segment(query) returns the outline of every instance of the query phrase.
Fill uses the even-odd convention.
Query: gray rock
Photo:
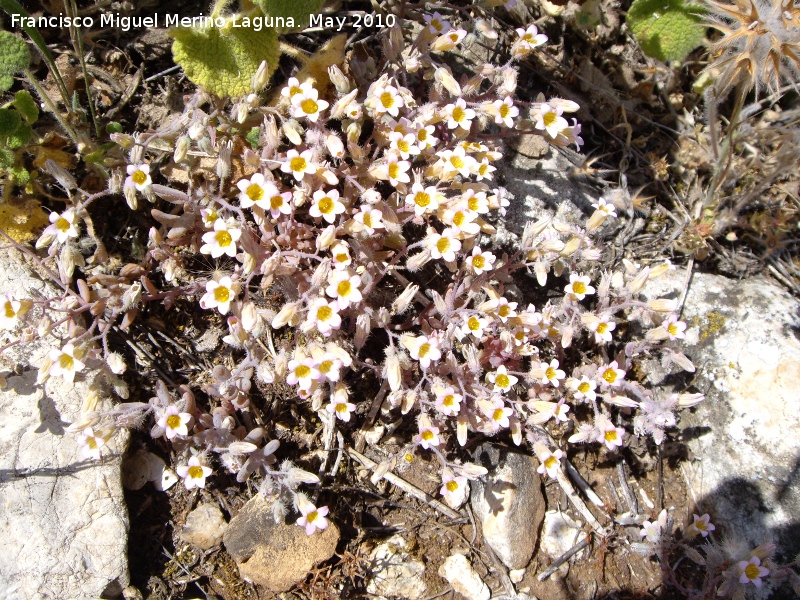
[[[488,469],[490,474],[472,483],[471,504],[477,520],[481,523],[484,540],[509,569],[518,569],[526,567],[534,553],[545,510],[545,502],[540,478],[536,471],[537,463],[533,457],[502,449],[490,443],[486,443],[477,448],[473,457],[476,463]]]
[[[216,504],[202,503],[189,513],[179,535],[182,540],[204,550],[210,549],[218,545],[222,542],[225,531],[228,525],[224,518],[222,512]]]
[[[120,478],[121,457],[129,437],[127,431],[117,431],[102,451],[103,461],[97,462],[82,459],[76,435],[66,432],[65,427],[77,419],[90,387],[102,391],[102,386],[84,371],[72,385],[59,378],[50,379],[44,386],[36,384],[38,363],[49,351],[48,343],[35,342],[14,347],[0,357],[0,368],[14,368],[23,374],[7,377],[7,386],[0,394],[0,502],[4,514],[0,522],[0,537],[4,542],[4,552],[0,553],[0,596],[11,599],[116,597],[128,586],[127,547],[128,518]],[[36,297],[36,292],[51,296],[55,293],[48,285],[30,274],[30,270],[18,263],[7,252],[0,254],[0,294],[12,290],[20,296]],[[15,337],[11,332],[3,332],[3,340]],[[110,401],[101,397],[101,404]]]
[[[367,592],[373,596],[409,599],[407,598],[421,598],[426,590],[426,585],[423,579],[425,567],[421,561],[411,558],[407,551],[411,549],[409,544],[401,535],[396,535],[377,546],[370,554],[370,569],[371,576],[367,586]]]
[[[340,536],[338,528],[332,523],[323,531],[307,536],[304,529],[294,524],[275,523],[271,505],[258,494],[247,503],[231,521],[225,531],[223,539],[226,549],[236,562],[242,578],[264,586],[277,593],[286,591],[307,576],[313,567],[333,555]]]
[[[753,547],[771,539],[777,542],[785,556],[793,557],[800,549],[800,428],[800,364],[800,303],[773,281],[759,277],[737,282],[721,276],[694,273],[682,317],[690,326],[685,352],[697,366],[699,376],[693,385],[706,394],[706,399],[691,411],[683,411],[680,425],[687,443],[697,460],[689,465],[694,494],[700,501],[699,512],[709,512],[717,526],[721,525],[728,536],[743,539]],[[676,271],[649,283],[646,291],[649,296],[678,296],[683,287],[685,271]]]
[[[499,165],[496,182],[506,188],[514,197],[507,210],[506,219],[497,219],[498,239],[503,243],[520,236],[526,223],[546,217],[553,217],[558,221],[574,224],[585,224],[585,220],[594,210],[591,205],[600,195],[584,188],[568,177],[568,173],[577,165],[566,157],[575,154],[567,150],[552,148],[537,135],[521,135],[516,150],[509,148],[505,160]]]
[[[563,555],[582,540],[585,536],[582,531],[581,524],[577,522],[561,511],[552,510],[545,513],[540,544],[540,549],[552,559],[557,559]]]
[[[461,554],[455,554],[448,557],[439,569],[439,574],[446,579],[457,593],[462,595],[468,600],[489,600],[491,593],[488,587],[474,570],[466,557]]]

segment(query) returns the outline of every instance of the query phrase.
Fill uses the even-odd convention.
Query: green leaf
[[[27,69],[31,59],[30,52],[24,41],[12,33],[7,31],[0,31],[0,92],[7,91],[13,83],[12,76]]]
[[[0,137],[6,137],[14,134],[22,124],[22,120],[19,113],[17,111],[9,109],[0,109]]]
[[[672,61],[682,61],[693,49],[702,44],[704,37],[704,29],[701,24],[702,7],[678,0],[634,0],[627,15],[627,23],[639,42],[643,51],[650,56],[663,62]]]
[[[115,133],[122,133],[123,129],[122,125],[118,122],[111,122],[106,125],[106,132],[110,134]]]
[[[12,165],[14,161],[14,154],[9,150],[4,148],[0,148],[0,169],[6,169]]]
[[[259,144],[261,131],[260,127],[253,127],[248,133],[245,138],[252,148],[256,148]]]
[[[16,185],[23,186],[27,184],[30,179],[30,172],[26,169],[22,167],[18,167],[8,170],[13,180]]]
[[[281,33],[303,29],[309,25],[311,14],[318,13],[324,3],[324,0],[253,0],[255,4],[261,8],[265,15],[273,17],[282,17],[288,21],[289,18],[293,19],[293,27],[276,27],[277,31]]]
[[[20,148],[28,143],[32,135],[32,129],[27,123],[23,123],[20,127],[18,127],[14,133],[8,136],[7,143],[8,148],[12,149],[16,149]]]
[[[39,114],[39,109],[36,102],[31,94],[26,90],[21,90],[16,93],[13,104],[16,109],[29,124],[33,124],[38,120]]]
[[[257,71],[262,61],[266,61],[271,73],[277,67],[280,54],[279,43],[277,33],[272,29],[266,28],[256,32],[254,28],[238,27],[227,27],[221,30],[215,27],[203,28],[173,28],[169,33],[175,39],[172,49],[175,62],[183,67],[186,74],[192,82],[221,97],[245,95],[253,92],[251,80]]]

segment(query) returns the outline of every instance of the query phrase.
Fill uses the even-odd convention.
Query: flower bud
[[[335,133],[331,133],[326,137],[325,142],[326,146],[331,156],[335,158],[343,158],[345,154],[344,149],[344,145],[340,138]]]
[[[674,270],[674,267],[669,260],[654,266],[651,269],[650,278],[656,278],[671,270]]]
[[[109,367],[114,374],[118,375],[123,374],[126,370],[127,366],[123,358],[120,354],[112,352],[108,354],[106,358],[106,362]]]
[[[331,118],[339,120],[348,116],[347,113],[348,106],[356,99],[358,93],[358,89],[354,89],[334,103],[331,109]]]
[[[191,139],[188,135],[184,135],[179,137],[176,143],[174,152],[173,156],[173,160],[175,163],[179,163],[185,160],[191,143]]]
[[[267,84],[269,80],[270,74],[269,66],[266,60],[263,60],[260,64],[255,74],[252,76],[251,83],[254,92],[260,92]]]
[[[449,69],[446,67],[438,67],[434,73],[434,80],[447,90],[452,96],[457,97],[462,96],[462,91],[460,86],[453,76]]]
[[[220,149],[216,169],[216,173],[221,180],[227,179],[229,177],[231,169],[231,164],[232,142],[228,141],[223,143]]]
[[[123,149],[127,150],[133,147],[135,141],[133,137],[127,134],[121,133],[114,133],[110,135],[110,139],[114,142],[121,146]]]
[[[143,290],[141,283],[137,281],[132,284],[124,293],[122,298],[123,308],[126,311],[135,306],[138,305],[141,299]]]
[[[324,250],[328,248],[333,244],[336,239],[336,225],[330,225],[323,230],[316,238],[316,246],[318,250]]]
[[[132,185],[127,185],[129,186],[124,186],[123,191],[126,201],[131,210],[137,210],[138,206],[138,200],[136,187]]]
[[[630,293],[635,294],[639,292],[644,286],[649,277],[650,271],[649,267],[645,267],[628,283],[626,287]]]
[[[579,249],[582,242],[581,238],[577,236],[572,236],[564,246],[560,253],[563,257],[568,257],[575,253]]]
[[[647,303],[648,308],[653,311],[658,312],[670,313],[677,312],[677,301],[673,299],[655,299]]]
[[[408,308],[419,290],[419,286],[415,284],[409,284],[396,300],[392,303],[392,314],[397,315],[404,313]]]
[[[705,399],[705,397],[703,394],[691,393],[684,393],[678,395],[677,401],[676,405],[680,408],[686,408],[694,406]]]
[[[271,324],[272,328],[279,329],[288,324],[293,326],[296,325],[300,317],[298,305],[294,303],[287,303],[274,318]]]
[[[604,222],[608,216],[606,212],[599,210],[595,210],[588,220],[587,225],[587,231],[594,231],[600,227]]]
[[[351,91],[351,84],[349,80],[342,71],[338,65],[333,65],[328,68],[328,74],[331,82],[332,82],[338,93],[344,95]]]
[[[385,364],[385,375],[390,387],[391,391],[397,391],[400,389],[402,381],[402,373],[399,359],[397,355],[392,351],[387,350],[387,356]]]
[[[415,272],[422,268],[426,263],[430,261],[431,256],[429,251],[425,250],[409,257],[406,262],[406,268],[411,272]]]
[[[321,288],[326,284],[330,270],[330,259],[323,259],[313,273],[311,284],[312,288]]]
[[[290,119],[285,122],[282,128],[283,132],[292,144],[297,145],[302,145],[302,135],[304,131],[301,125],[295,119]]]
[[[249,301],[242,306],[241,313],[241,324],[243,329],[248,332],[252,332],[261,325],[261,319],[254,303]]]
[[[371,331],[371,316],[365,313],[360,313],[356,319],[356,326],[354,343],[357,350],[361,349],[365,343]]]

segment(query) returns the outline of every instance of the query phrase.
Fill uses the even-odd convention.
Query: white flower
[[[496,371],[487,374],[487,380],[494,384],[493,392],[508,393],[517,382],[518,378],[509,374],[505,365],[500,365]]]
[[[334,300],[329,303],[325,298],[314,298],[309,305],[307,319],[302,328],[303,331],[309,331],[315,327],[324,336],[330,336],[333,330],[338,329],[341,325],[341,318],[338,313],[339,309],[338,303]]]
[[[515,30],[519,38],[512,46],[511,52],[514,58],[521,58],[527,55],[534,49],[545,44],[548,38],[543,34],[539,34],[535,25],[531,25],[526,29],[518,28]]]
[[[465,207],[458,205],[455,209],[448,208],[440,213],[440,217],[443,222],[451,227],[456,234],[464,234],[468,236],[476,236],[480,231],[480,225],[475,221],[478,215]]]
[[[546,385],[548,382],[557,388],[560,386],[560,381],[565,378],[565,372],[557,367],[559,367],[559,361],[556,359],[552,359],[549,364],[545,362],[541,363],[540,368],[543,373],[541,383]]]
[[[710,516],[707,514],[700,516],[693,514],[693,523],[687,527],[687,534],[692,535],[700,534],[705,539],[710,533],[717,528],[710,521]]]
[[[16,327],[20,317],[27,313],[32,305],[32,301],[25,299],[21,300],[17,300],[11,292],[7,292],[4,296],[0,296],[0,329],[11,329]]]
[[[441,442],[439,436],[440,428],[421,422],[420,425],[420,433],[413,437],[413,441],[418,444],[425,450],[438,446]]]
[[[100,448],[106,444],[106,440],[101,435],[96,435],[91,427],[86,427],[81,433],[78,439],[78,445],[81,446],[82,457],[94,460],[99,460],[101,457]]]
[[[291,173],[295,178],[299,182],[303,180],[305,174],[315,174],[318,166],[312,162],[313,154],[311,150],[306,150],[301,153],[291,148],[286,155],[286,159],[281,166],[281,171],[285,173]]]
[[[509,427],[510,423],[509,417],[513,416],[514,412],[513,409],[506,406],[502,398],[498,397],[495,397],[492,402],[488,403],[486,407],[485,412],[490,419],[490,422],[494,430]]]
[[[350,422],[351,414],[356,408],[356,406],[345,399],[338,398],[334,395],[331,399],[326,409],[337,418],[345,422]]]
[[[286,380],[289,385],[296,385],[302,390],[310,390],[314,380],[318,379],[320,374],[313,358],[303,357],[300,359],[294,359],[290,360],[287,366],[288,370],[288,374]]]
[[[481,181],[484,179],[490,180],[493,179],[492,173],[498,169],[492,165],[491,165],[488,159],[484,157],[478,164],[475,169],[474,169],[477,181]]]
[[[556,449],[554,453],[548,450],[550,449],[545,449],[536,454],[541,463],[537,470],[538,473],[543,475],[546,472],[548,476],[554,479],[556,478],[561,466],[560,462],[563,456],[563,452],[559,449]]]
[[[455,389],[451,386],[435,390],[436,396],[435,407],[446,416],[456,416],[460,410],[460,404],[463,400],[463,396],[455,391]]]
[[[432,135],[435,131],[435,126],[426,123],[421,121],[414,122],[415,129],[413,133],[415,134],[417,146],[422,151],[437,144],[438,139]]]
[[[312,87],[311,89],[296,94],[291,97],[292,109],[292,116],[297,119],[300,118],[306,118],[312,122],[316,122],[322,111],[328,108],[329,103],[324,100],[318,98],[318,91]]]
[[[474,246],[472,253],[466,260],[467,267],[478,276],[485,272],[492,270],[495,262],[497,258],[492,253],[483,251],[479,246]]]
[[[128,176],[124,183],[124,187],[134,186],[137,191],[143,191],[153,183],[150,174],[150,166],[147,164],[143,164],[139,165],[127,165],[127,172]]]
[[[440,35],[446,33],[451,29],[451,24],[436,10],[433,15],[427,14],[423,15],[424,20],[428,25],[429,30],[431,34]]]
[[[569,127],[568,122],[561,115],[563,110],[559,107],[553,107],[546,103],[538,103],[531,109],[531,116],[534,120],[534,125],[536,129],[546,131],[549,136],[555,140],[561,132]]]
[[[467,317],[465,322],[458,328],[458,333],[461,337],[469,335],[473,335],[478,341],[483,335],[484,329],[490,324],[489,320],[474,314]]]
[[[459,204],[466,206],[469,210],[479,214],[487,214],[489,211],[489,203],[485,192],[476,192],[470,188],[463,193]]]
[[[597,395],[595,391],[597,384],[595,381],[586,377],[582,377],[581,379],[570,378],[568,381],[568,385],[573,391],[573,396],[578,400],[594,401]]]
[[[296,77],[292,77],[287,81],[287,85],[281,90],[281,96],[291,100],[296,95],[310,92],[313,88],[313,82],[309,79],[305,80],[301,85],[299,81]]]
[[[595,288],[590,285],[590,277],[573,273],[570,276],[570,283],[565,288],[565,293],[571,298],[577,300],[583,300],[586,295],[594,294]]]
[[[496,100],[485,108],[488,113],[494,116],[496,124],[505,126],[510,128],[514,126],[514,122],[513,119],[519,115],[519,109],[515,106],[511,97],[507,96],[502,100]]]
[[[515,302],[509,302],[505,297],[501,297],[493,302],[493,311],[503,323],[506,323],[509,319],[517,316],[516,309],[519,303]]]
[[[455,238],[456,232],[451,228],[447,228],[440,234],[434,232],[425,238],[425,245],[430,250],[431,258],[437,259],[441,258],[447,262],[451,262],[455,260],[456,254],[461,248],[461,242]]]
[[[738,566],[740,572],[739,583],[743,584],[752,583],[756,588],[760,588],[762,584],[761,578],[766,577],[770,573],[769,569],[761,566],[761,560],[756,556],[752,556],[748,561],[739,561]]]
[[[335,269],[340,270],[345,269],[352,263],[352,259],[350,255],[349,248],[346,242],[338,241],[331,245],[330,251],[332,256],[332,263]]]
[[[341,310],[347,309],[351,304],[355,305],[362,301],[362,295],[358,288],[361,284],[361,276],[353,274],[348,270],[335,270],[331,272],[328,280],[329,284],[326,290],[326,294],[337,301]]]
[[[409,352],[413,359],[418,360],[422,369],[427,369],[431,363],[440,359],[442,355],[439,346],[439,340],[435,337],[428,337],[423,335],[418,337],[411,336],[407,336],[401,339],[401,343]]]
[[[58,242],[63,244],[70,238],[77,238],[79,235],[77,215],[75,209],[68,209],[62,213],[52,212],[49,216],[50,225],[43,231],[42,235],[56,236]]]
[[[328,527],[329,523],[325,517],[329,514],[329,507],[323,506],[318,508],[301,494],[297,494],[297,501],[298,509],[302,515],[296,521],[297,525],[305,528],[305,531],[308,536],[312,535],[318,530],[322,531]]]
[[[327,192],[320,190],[315,191],[313,195],[313,202],[309,211],[309,215],[316,218],[322,218],[328,223],[333,224],[337,215],[344,213],[346,209],[344,205],[340,200],[339,192],[334,189]]]
[[[411,189],[411,193],[405,196],[405,204],[412,208],[418,217],[426,213],[434,212],[438,209],[439,201],[438,203],[439,195],[435,186],[424,187],[421,183],[414,183]]]
[[[609,365],[603,366],[598,370],[598,376],[600,385],[605,389],[609,387],[615,387],[619,386],[626,373],[624,370],[619,369],[617,361],[612,361]]]
[[[458,509],[466,500],[469,489],[469,485],[466,477],[462,476],[456,476],[448,469],[444,469],[442,475],[442,486],[439,493],[444,497],[445,502],[453,509]]]
[[[600,197],[597,203],[592,203],[593,207],[607,216],[616,217],[616,207],[611,203]]]
[[[414,156],[420,154],[421,150],[416,144],[417,138],[414,133],[409,133],[405,134],[400,131],[394,131],[389,134],[390,145],[390,149],[398,154],[401,159],[407,159],[411,156]]]
[[[177,436],[184,437],[188,437],[188,430],[187,426],[192,417],[189,413],[179,411],[177,407],[173,405],[169,405],[160,418],[157,423],[165,432],[167,439],[171,440]]]
[[[52,349],[49,354],[49,358],[52,363],[48,372],[50,376],[61,376],[66,381],[70,383],[74,381],[75,374],[83,370],[86,365],[76,355],[77,350],[72,343],[68,343],[61,349]]]
[[[612,331],[616,329],[616,325],[609,315],[602,315],[598,317],[592,314],[587,314],[582,316],[583,322],[594,335],[596,344],[612,342]]]
[[[239,289],[238,284],[234,283],[230,276],[222,276],[219,281],[210,280],[206,284],[206,292],[200,300],[200,306],[204,309],[212,309],[217,308],[223,316],[229,312],[231,304],[235,299]]]
[[[394,154],[390,154],[385,157],[387,161],[374,165],[370,170],[370,174],[380,180],[388,181],[392,186],[396,187],[401,183],[410,183],[410,177],[408,173],[411,166],[410,161],[400,160],[398,156]]]
[[[616,427],[606,418],[603,423],[597,423],[601,426],[601,430],[597,440],[598,441],[605,444],[608,449],[612,451],[622,446],[625,432],[623,428]]]
[[[460,97],[455,103],[444,106],[444,114],[447,119],[447,125],[449,129],[461,128],[467,131],[470,129],[472,121],[476,116],[475,110],[466,107],[466,102]]]
[[[686,332],[687,325],[685,322],[679,321],[677,315],[671,314],[662,322],[662,326],[666,332],[669,339],[671,340],[682,339],[686,339]]]
[[[398,89],[391,85],[377,86],[370,91],[370,95],[364,104],[373,111],[377,116],[386,113],[394,117],[398,117],[400,108],[404,106],[404,100]]]
[[[179,465],[176,470],[178,475],[184,480],[184,484],[187,490],[194,488],[204,488],[206,478],[213,473],[211,468],[202,464],[197,456],[192,456],[188,461],[187,465]]]
[[[458,174],[465,178],[469,177],[473,169],[477,167],[477,162],[475,158],[467,154],[463,147],[459,146],[453,150],[446,150],[437,152],[442,168],[442,177],[452,177]]]
[[[376,229],[384,229],[385,227],[383,223],[383,213],[379,210],[374,208],[368,204],[362,204],[360,208],[359,212],[354,215],[354,220],[361,224],[369,235],[374,235]]]
[[[454,50],[467,34],[466,30],[462,29],[458,29],[456,30],[452,30],[438,37],[431,45],[431,52],[445,52]]]
[[[200,249],[201,254],[210,254],[212,258],[218,258],[223,255],[234,257],[236,256],[237,248],[236,242],[241,238],[241,231],[236,227],[234,221],[227,222],[220,218],[214,221],[214,230],[206,233],[201,237],[204,244]]]

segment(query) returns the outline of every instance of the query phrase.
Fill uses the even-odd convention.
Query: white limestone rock
[[[468,600],[489,600],[491,593],[488,587],[476,572],[466,557],[462,554],[455,554],[448,557],[441,566],[439,570],[439,574],[446,579],[457,593],[462,595]]]

